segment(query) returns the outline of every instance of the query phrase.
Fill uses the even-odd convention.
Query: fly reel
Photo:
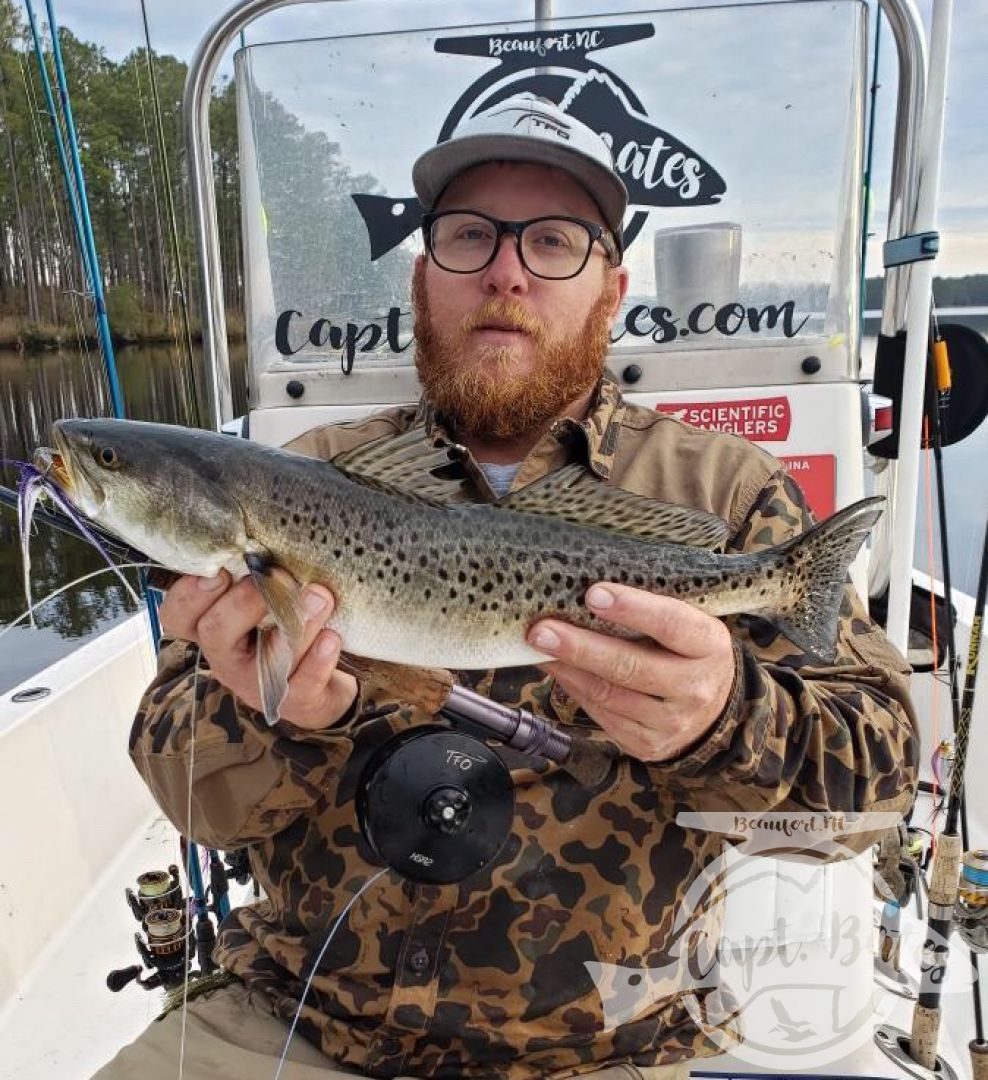
[[[509,833],[514,811],[514,795],[510,773],[500,757],[480,739],[434,724],[406,730],[389,740],[372,755],[361,774],[356,797],[357,818],[365,839],[381,860],[409,880],[431,884],[448,884],[462,881],[487,866],[500,851]]]

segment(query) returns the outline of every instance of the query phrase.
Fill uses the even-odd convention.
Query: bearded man
[[[325,627],[334,597],[318,584],[307,588],[310,620],[278,722],[269,728],[260,710],[253,632],[267,611],[250,578],[232,584],[225,574],[215,579],[180,578],[160,609],[165,639],[158,675],[142,702],[130,742],[133,759],[166,813],[184,830],[191,799],[193,839],[220,850],[246,846],[266,899],[234,911],[222,926],[215,954],[228,983],[155,1024],[98,1076],[172,1078],[182,1038],[186,1080],[268,1080],[287,1042],[290,1076],[459,1077],[686,1077],[689,1061],[721,1052],[737,1038],[738,1018],[714,984],[653,983],[635,1006],[610,1024],[594,971],[651,972],[688,953],[677,917],[692,883],[717,860],[723,841],[676,824],[678,810],[906,811],[914,796],[918,750],[903,661],[868,618],[848,583],[835,663],[819,665],[755,618],[720,621],[678,600],[603,581],[587,589],[586,604],[636,637],[619,639],[552,618],[532,625],[529,641],[552,660],[541,667],[459,673],[462,680],[501,702],[530,705],[557,725],[613,742],[622,752],[604,781],[587,790],[562,768],[498,747],[514,783],[514,816],[508,840],[489,865],[457,885],[421,885],[385,874],[361,895],[327,943],[328,929],[379,865],[355,825],[356,778],[371,752],[395,733],[436,720],[339,671],[340,637]],[[610,327],[628,287],[620,233],[627,197],[604,140],[550,103],[523,94],[472,119],[417,161],[412,178],[424,208],[424,251],[414,269],[416,362],[424,393],[418,405],[308,432],[288,448],[325,459],[375,439],[416,429],[463,445],[472,498],[490,503],[570,463],[580,462],[604,484],[716,514],[730,526],[730,551],[753,551],[788,538],[810,523],[801,495],[780,463],[740,439],[698,430],[624,401],[604,366]],[[718,906],[711,894],[705,916],[716,934]]]

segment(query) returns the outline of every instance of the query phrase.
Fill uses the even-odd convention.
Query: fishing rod
[[[944,602],[946,613],[946,647],[948,667],[949,693],[955,739],[961,722],[961,706],[958,678],[960,668],[956,648],[956,638],[953,614],[953,594],[947,518],[943,448],[945,417],[951,395],[951,374],[947,345],[940,337],[934,305],[931,309],[930,357],[931,361],[931,393],[935,400],[930,409],[931,445],[935,470]],[[981,998],[978,953],[969,946],[969,956],[972,972],[972,990],[975,1025],[975,1037],[971,1045],[984,1048],[980,1053],[988,1052],[988,1044],[985,1040]],[[971,850],[967,811],[967,800],[962,788],[959,800],[960,833],[963,853]]]
[[[52,0],[45,0],[52,41],[52,51],[60,100],[68,138],[68,155],[62,136],[32,0],[25,0],[41,81],[44,89],[47,107],[53,127],[60,162],[72,212],[73,221],[95,305],[97,328],[104,361],[114,415],[120,419],[125,415],[123,399],[117,372],[99,261],[97,254],[79,148]]]
[[[950,779],[946,821],[935,851],[929,891],[927,934],[923,950],[922,976],[918,998],[914,1009],[909,1047],[909,1057],[923,1068],[933,1070],[937,1063],[937,1048],[941,1018],[941,997],[948,961],[955,906],[958,898],[962,841],[958,829],[962,806],[970,731],[983,633],[983,623],[988,585],[988,524],[984,542],[972,624],[965,679],[955,735],[955,759]],[[988,1044],[980,1037],[969,1043],[974,1077],[978,1080],[988,1078]]]
[[[145,37],[147,66],[151,87],[157,147],[161,165],[171,248],[174,262],[179,304],[182,319],[183,339],[187,360],[187,374],[194,422],[198,427],[202,422],[195,370],[195,363],[187,293],[180,246],[170,171],[162,121],[161,108],[154,62],[145,0],[140,1]]]

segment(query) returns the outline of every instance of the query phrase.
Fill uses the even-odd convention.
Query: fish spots
[[[293,513],[292,518],[294,524],[298,525],[301,521],[301,516],[297,513]]]
[[[284,516],[283,515],[280,519],[280,524],[283,528],[284,527],[288,525],[288,518]]]

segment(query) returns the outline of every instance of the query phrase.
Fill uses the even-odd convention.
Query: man
[[[360,896],[326,947],[328,928],[379,866],[355,826],[355,782],[370,753],[392,734],[432,719],[339,671],[340,639],[324,627],[335,602],[326,588],[309,586],[310,619],[278,723],[270,729],[261,715],[252,632],[267,612],[249,579],[232,584],[225,575],[213,580],[182,578],[170,589],[160,612],[168,642],[131,734],[132,757],[168,815],[197,840],[222,849],[250,845],[252,867],[267,899],[230,915],[215,954],[234,981],[188,1004],[184,1037],[185,1077],[271,1077],[297,1013],[288,1075],[301,1078],[344,1072],[386,1077],[636,1075],[661,1080],[684,1077],[688,1060],[717,1053],[737,1025],[729,1009],[704,1020],[710,990],[672,983],[614,1030],[607,1030],[588,963],[649,971],[687,954],[674,918],[691,883],[718,859],[722,838],[676,825],[678,809],[907,810],[914,794],[918,752],[903,663],[847,586],[836,662],[818,666],[758,619],[716,620],[681,602],[608,582],[588,589],[587,604],[642,636],[631,644],[550,618],[531,627],[531,642],[556,660],[538,667],[460,675],[497,701],[531,704],[552,721],[616,743],[624,753],[603,784],[588,791],[564,771],[501,749],[516,787],[512,835],[491,865],[457,886],[417,886],[385,874]],[[603,140],[550,104],[526,95],[503,102],[418,159],[413,176],[425,216],[425,248],[412,281],[422,403],[305,434],[290,448],[325,459],[375,438],[420,426],[465,445],[476,499],[490,501],[575,460],[615,487],[716,513],[730,524],[729,550],[753,551],[789,537],[809,524],[801,496],[778,462],[738,438],[699,431],[623,401],[604,368],[609,328],[628,286],[620,248],[626,196]],[[182,1013],[172,1013],[119,1055],[100,1078],[174,1076]],[[718,904],[701,914],[716,934]]]

